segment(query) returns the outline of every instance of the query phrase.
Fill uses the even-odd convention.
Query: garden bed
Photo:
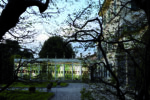
[[[4,91],[0,93],[0,100],[47,100],[55,95],[54,94],[54,93],[40,92],[36,91],[35,93],[32,93],[28,91]]]
[[[9,87],[20,87],[24,88],[33,87],[48,87],[46,86],[50,83],[48,82],[15,82]],[[64,87],[68,86],[68,83],[62,82],[61,82],[59,86]],[[57,82],[53,82],[52,81],[53,85],[52,87],[56,87],[57,86]],[[4,86],[5,86],[5,84],[1,85]]]

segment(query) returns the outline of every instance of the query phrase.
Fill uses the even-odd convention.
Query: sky
[[[23,46],[34,50],[38,52],[39,52],[45,40],[46,40],[51,36],[51,32],[52,33],[60,32],[58,34],[60,33],[60,35],[64,34],[66,34],[61,31],[62,26],[63,28],[67,28],[69,27],[68,24],[64,23],[68,20],[68,14],[70,14],[72,18],[75,18],[73,14],[74,14],[79,11],[81,11],[88,6],[88,2],[86,1],[94,1],[95,3],[96,4],[92,3],[93,5],[97,5],[99,4],[99,0],[55,0],[54,4],[56,2],[57,2],[55,6],[51,5],[50,5],[49,9],[48,9],[43,13],[49,13],[50,16],[45,18],[44,15],[41,15],[37,7],[31,7],[26,10],[29,12],[34,12],[37,14],[28,14],[27,12],[22,15],[24,18],[24,16],[28,16],[27,19],[23,20],[23,22],[28,24],[31,23],[32,23],[32,25],[26,28],[25,26],[25,31],[32,30],[33,33],[37,33],[34,38],[34,42],[24,44],[20,44]],[[93,18],[98,16],[99,6],[98,8],[94,8],[91,10],[91,14],[89,17],[89,19]],[[80,53],[83,53],[83,55],[87,55],[90,51],[91,53],[91,54],[97,50],[93,49],[92,49],[85,52],[84,49],[78,49],[77,57],[78,55],[79,57]],[[11,38],[7,33],[6,36],[7,38]],[[76,43],[74,43],[76,44],[72,44],[73,46],[80,45]],[[57,8],[59,9],[60,13],[54,13],[58,11]],[[24,34],[24,31],[20,32],[23,34]],[[21,24],[21,26],[25,25],[26,24]],[[85,23],[83,22],[85,21],[81,22],[79,23]],[[28,40],[23,40],[26,41],[30,41]],[[35,57],[38,57],[36,54]],[[18,27],[20,25],[19,23]],[[68,2],[65,2],[66,1]],[[44,17],[41,17],[42,16]]]

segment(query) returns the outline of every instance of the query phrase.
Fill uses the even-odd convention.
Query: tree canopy
[[[3,53],[0,55],[4,56],[2,55],[9,55],[10,56],[15,55],[19,55],[25,58],[29,58],[34,56],[33,55],[28,49],[23,49],[21,52],[21,46],[20,46],[18,41],[8,40],[3,41],[0,45],[0,53]]]
[[[4,82],[4,83],[12,80],[13,78],[14,64],[13,60],[14,62],[14,56],[16,57],[20,56],[19,57],[21,56],[26,58],[30,58],[32,56],[33,58],[33,54],[26,49],[25,49],[22,51],[20,50],[21,48],[18,42],[19,41],[6,40],[4,41],[0,44],[0,56],[1,54],[0,59],[0,83],[3,82]],[[15,56],[16,55],[18,56]]]
[[[19,18],[23,12],[24,13],[26,11],[27,7],[35,6],[39,7],[40,13],[44,12],[47,8],[49,3],[49,0],[47,0],[45,4],[44,4],[39,0],[8,0],[8,2],[2,12],[0,18],[0,28],[1,26],[0,33],[0,39],[2,39],[2,37],[7,31],[13,27],[15,27],[19,20]]]
[[[89,68],[92,74],[100,73],[100,77],[96,74],[95,80],[96,84],[98,82],[97,89],[93,88],[92,94],[99,95],[104,91],[104,94],[109,93],[116,96],[120,100],[126,100],[126,95],[130,95],[135,100],[150,100],[150,95],[149,91],[150,87],[149,75],[150,69],[149,67],[150,63],[150,40],[149,30],[150,20],[150,13],[149,6],[150,2],[147,0],[104,0],[104,4],[102,5],[100,17],[102,18],[97,17],[86,21],[82,24],[78,23],[87,11],[85,8],[82,13],[78,13],[76,18],[70,17],[70,21],[69,24],[71,28],[76,30],[71,31],[73,35],[68,37],[69,42],[74,42],[74,41],[82,43],[95,42],[98,48],[98,54],[99,58],[97,62],[89,62]],[[90,29],[86,26],[93,22],[98,23],[99,30],[95,28]],[[101,87],[103,83],[105,88],[106,85],[106,89],[103,88],[101,93]],[[133,12],[137,10],[136,14],[130,12]],[[87,36],[92,37],[87,39]],[[92,69],[96,71],[94,73]],[[107,79],[110,75],[110,79]],[[124,88],[126,85],[128,88]],[[113,86],[113,89],[109,88]],[[96,70],[95,65],[98,70]],[[129,9],[129,5],[131,5],[130,7]],[[136,3],[138,6],[137,8]],[[84,16],[87,17],[88,15]]]
[[[125,12],[122,8],[131,9],[128,7],[128,3],[132,1],[135,1],[139,7],[139,8],[144,10],[145,11],[148,23],[148,28],[147,32],[145,32],[143,36],[147,38],[148,41],[144,42],[137,39],[132,36],[134,35],[128,34],[124,34],[130,37],[125,39],[129,39],[134,43],[136,47],[140,44],[144,45],[145,46],[141,49],[146,52],[143,53],[145,54],[141,54],[143,59],[142,64],[142,69],[140,68],[139,59],[137,63],[136,61],[137,57],[133,55],[131,51],[124,49],[120,43],[121,43],[125,44],[128,40],[115,39],[114,37],[108,36],[110,40],[106,37],[106,31],[110,34],[110,29],[108,28],[104,33],[103,30],[103,26],[102,24],[106,22],[106,16],[104,16],[104,20],[102,19],[97,18],[90,20],[89,20],[81,27],[77,27],[80,25],[75,25],[76,20],[84,14],[85,14],[84,11],[80,13],[76,16],[75,20],[71,19],[72,23],[69,23],[70,27],[72,24],[74,27],[79,29],[78,32],[75,32],[72,37],[74,36],[74,40],[70,41],[73,42],[75,41],[87,43],[92,41],[97,43],[98,46],[101,51],[101,54],[104,59],[103,62],[97,63],[95,64],[99,65],[102,64],[101,68],[102,67],[105,68],[111,75],[115,81],[115,84],[111,84],[103,79],[99,78],[100,81],[106,85],[111,86],[116,90],[114,94],[119,97],[120,100],[125,100],[125,96],[128,92],[128,94],[134,94],[132,95],[139,98],[136,100],[149,100],[150,95],[149,97],[150,82],[149,78],[150,74],[150,67],[149,69],[150,61],[150,37],[149,32],[150,32],[149,28],[150,22],[150,12],[149,7],[150,1],[148,0],[126,0],[129,2],[125,3],[121,0],[121,4],[116,7],[121,6],[120,10],[116,14],[116,12],[109,13],[108,16],[114,16],[114,18],[121,15],[121,11]],[[108,57],[107,52],[109,52],[105,50],[103,46],[107,47],[112,44],[116,44],[123,48],[121,48],[128,56],[125,57],[130,57],[129,61],[133,62],[134,66],[130,64],[141,73],[140,77],[137,77],[140,82],[140,86],[137,87],[135,83],[133,91],[135,91],[135,93],[127,90],[121,90],[121,84],[118,76],[112,70],[110,65],[109,58],[113,58],[112,57]],[[0,39],[2,39],[2,37],[7,31],[13,27],[18,23],[20,15],[24,12],[25,12],[26,8],[32,6],[36,5],[35,6],[39,7],[41,14],[48,6],[49,0],[46,0],[46,2],[44,5],[41,1],[43,0],[8,0],[8,2],[2,12],[0,18],[0,27],[1,25],[0,34]],[[50,41],[50,39],[47,40],[44,44],[41,51],[40,50],[39,56],[42,58],[46,57],[53,58],[57,55],[57,58],[61,58],[65,55],[66,58],[70,58],[74,53],[70,44],[66,45],[66,42],[60,37],[55,38]],[[2,48],[6,46],[2,44],[3,45],[0,45],[1,54],[0,58],[2,59],[0,68],[4,68],[2,66],[3,64],[7,64],[8,68],[13,68],[8,61],[6,57],[10,58],[9,54],[18,51],[19,53],[19,49],[15,48],[16,50],[12,49],[13,48],[4,49]],[[90,22],[91,22],[96,20],[100,27],[99,31],[96,31],[96,29],[89,30],[85,30],[85,26]],[[117,27],[116,30],[119,36],[120,33],[120,29],[123,27]],[[124,71],[121,73],[125,75],[129,74]],[[12,74],[11,75],[9,71],[7,73],[3,72],[5,74],[9,73],[10,74],[6,76],[11,76]],[[125,20],[123,15],[120,19]],[[113,10],[111,6],[111,9],[108,10],[109,11]],[[2,73],[3,70],[1,70],[0,74]],[[84,20],[82,20],[77,21],[80,22]],[[3,75],[0,75],[1,77],[2,79]],[[85,20],[86,18],[88,16],[85,16]],[[110,23],[113,19],[109,21]],[[113,9],[116,11],[116,8]],[[7,71],[7,68],[4,69]],[[109,0],[105,0],[103,1],[107,1]],[[112,1],[114,0],[110,0],[108,1]],[[131,21],[127,21],[128,23]],[[109,91],[112,92],[113,95],[113,91]],[[138,35],[134,36],[137,37]],[[99,0],[100,3],[101,0]],[[71,33],[73,33],[72,30]],[[97,92],[100,93],[100,91]],[[136,52],[137,54],[137,49]]]
[[[55,57],[59,58],[63,58],[65,55],[65,58],[72,58],[72,55],[74,55],[74,52],[72,47],[71,44],[67,44],[67,43],[62,37],[58,36],[52,36],[54,37],[50,37],[47,41],[45,41],[43,46],[40,52],[39,53],[39,57],[42,58],[46,58],[48,56],[50,58],[55,58]]]

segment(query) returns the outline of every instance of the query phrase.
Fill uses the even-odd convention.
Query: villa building
[[[104,49],[108,60],[113,72],[117,72],[116,73],[120,81],[120,83],[125,84],[131,83],[133,81],[129,81],[136,77],[136,64],[140,64],[142,58],[142,54],[141,49],[144,48],[144,44],[141,42],[144,37],[143,36],[144,33],[147,29],[147,22],[145,13],[137,7],[133,0],[104,0],[104,2],[99,12],[99,16],[102,18],[103,30],[103,34],[104,40],[102,43]],[[100,70],[106,71],[105,72],[104,77],[106,77],[106,79],[110,79],[111,77],[110,73],[104,68]],[[98,56],[99,60],[105,62],[100,49],[98,47]]]
[[[14,59],[14,63],[15,69],[15,71],[18,67],[19,62],[21,61],[22,66],[19,69],[18,77],[20,78],[24,78],[28,77],[29,80],[35,79],[50,80],[82,80],[82,74],[87,73],[88,71],[88,69],[84,67],[81,66],[83,66],[81,60],[75,59],[51,59],[47,58],[43,59],[40,58],[36,59]]]

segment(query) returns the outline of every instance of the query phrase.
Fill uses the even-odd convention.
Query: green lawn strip
[[[26,88],[31,87],[48,87],[46,86],[50,83],[48,82],[15,82],[9,87],[23,87],[25,88],[28,87]],[[68,86],[68,83],[62,82],[61,82],[60,86],[64,87]],[[53,82],[53,87],[56,87],[57,85],[57,83],[55,82]],[[1,85],[4,86],[6,85]]]
[[[35,93],[31,93],[27,91],[5,91],[1,93],[0,94],[0,98],[3,98],[1,97],[6,98],[3,100],[49,100],[47,99],[51,97],[55,94],[51,93],[43,92],[38,92],[36,91]]]
[[[53,86],[51,87],[56,87],[57,85],[57,83],[55,82],[53,82]]]
[[[27,83],[21,82],[15,82],[9,87],[34,87],[32,86],[37,87],[46,87],[49,82],[31,82]],[[55,87],[55,83],[53,83],[54,85]],[[5,86],[4,84],[3,86]]]
[[[65,83],[64,82],[60,83],[61,88],[62,87],[64,87],[68,86],[68,83]]]

